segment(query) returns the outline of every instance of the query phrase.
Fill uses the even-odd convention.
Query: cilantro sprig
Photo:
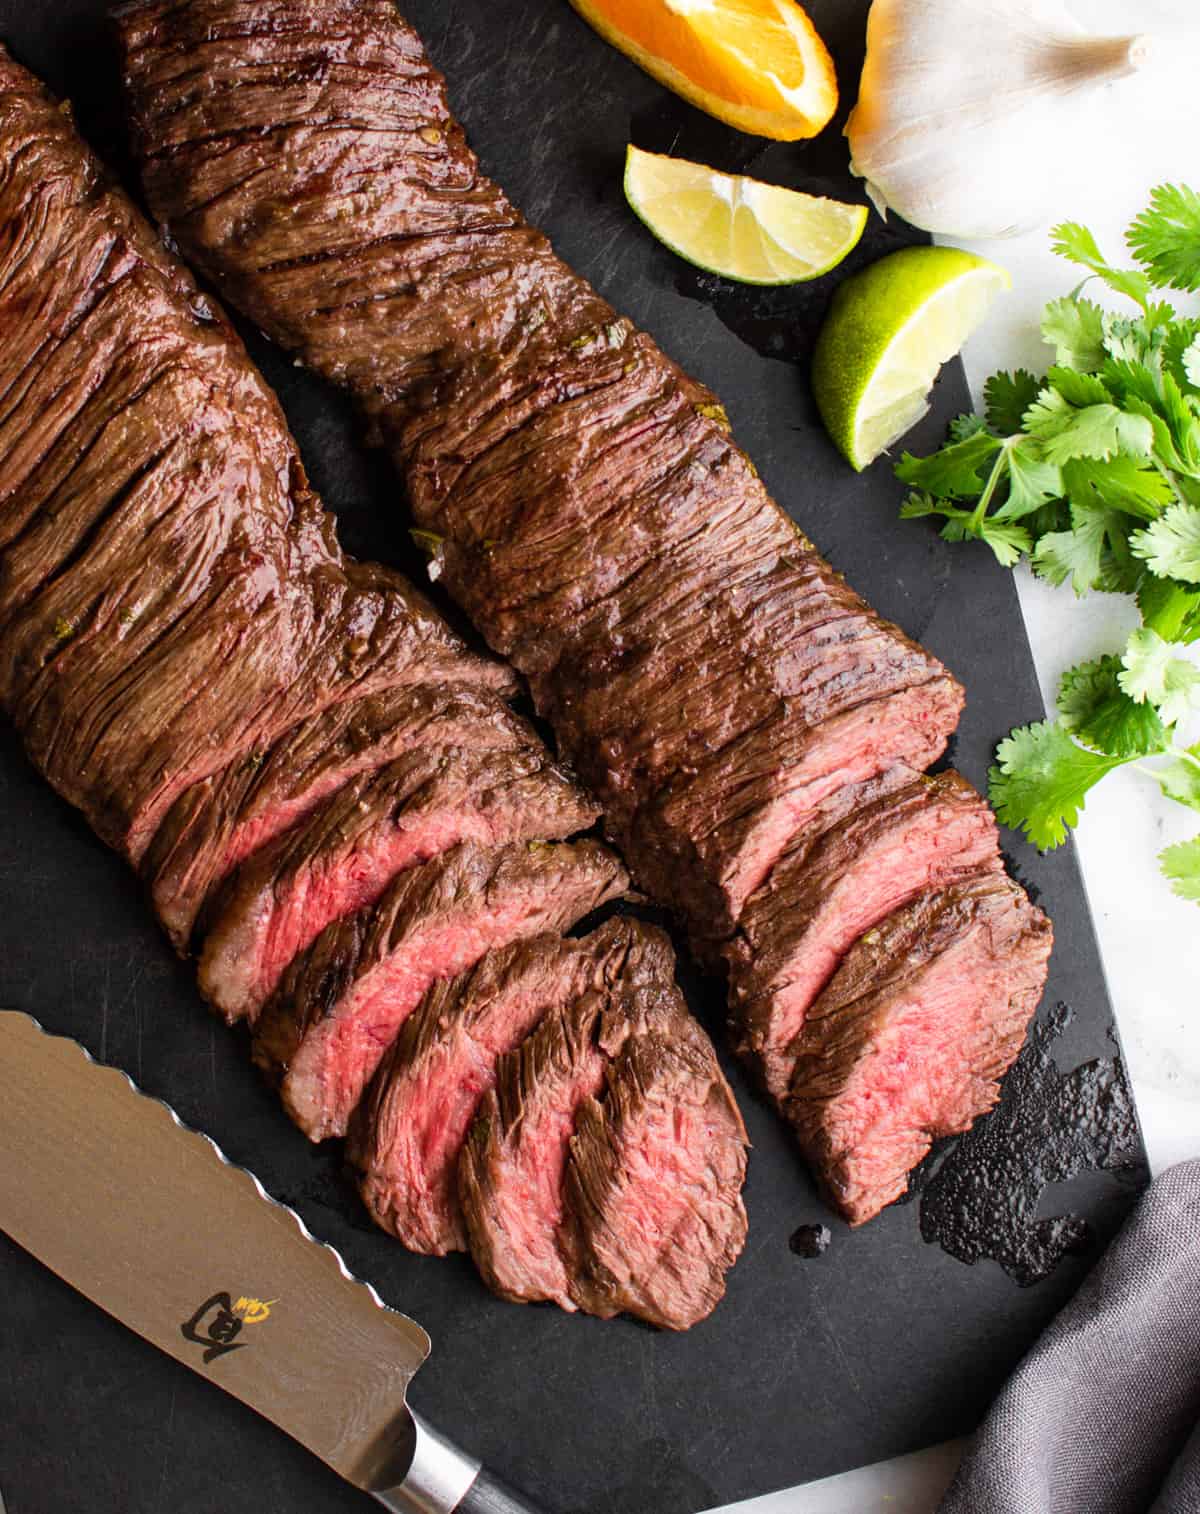
[[[1179,314],[1163,290],[1200,291],[1200,194],[1184,186],[1160,185],[1126,234],[1136,268],[1110,264],[1089,229],[1067,221],[1052,232],[1054,251],[1087,273],[1073,292],[1046,305],[1040,330],[1055,359],[1040,376],[1025,370],[997,373],[985,384],[983,410],[954,421],[947,444],[929,457],[904,455],[895,472],[910,489],[900,515],[936,520],[946,540],[984,542],[1006,568],[1026,560],[1034,573],[1057,585],[1070,583],[1076,594],[1119,593],[1135,597],[1143,622],[1119,653],[1076,666],[1063,674],[1055,719],[1016,729],[998,747],[989,788],[1001,820],[1024,831],[1041,850],[1061,846],[1093,787],[1116,768],[1131,767],[1156,783],[1167,797],[1200,812],[1200,742],[1188,743],[1185,727],[1200,710],[1200,667],[1179,652],[1200,639],[1200,317]],[[1199,837],[1161,852],[1162,870],[1180,896],[1200,903]],[[1102,304],[1113,296],[1132,304],[1115,311]]]

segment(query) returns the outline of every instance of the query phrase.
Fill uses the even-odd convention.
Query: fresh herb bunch
[[[1132,763],[1180,803],[1200,811],[1200,742],[1189,746],[1179,732],[1200,705],[1200,669],[1174,649],[1200,639],[1200,319],[1181,316],[1157,295],[1165,289],[1200,291],[1200,195],[1188,188],[1165,185],[1152,190],[1150,205],[1126,232],[1136,269],[1110,266],[1087,228],[1066,222],[1053,232],[1055,252],[1089,272],[1073,293],[1046,306],[1041,330],[1057,361],[1040,378],[1024,370],[993,375],[984,388],[984,414],[959,417],[946,446],[928,458],[905,454],[895,472],[913,490],[900,511],[905,518],[939,517],[947,541],[984,541],[1005,567],[1027,558],[1036,574],[1057,585],[1069,580],[1078,596],[1094,591],[1135,596],[1142,622],[1122,652],[1071,668],[1061,680],[1057,720],[1019,728],[1000,744],[990,778],[991,797],[1003,822],[1021,828],[1040,849],[1057,847],[1076,823],[1087,792],[1112,769]],[[1200,902],[1200,836],[1160,853],[1163,870],[1181,896]],[[1114,314],[1082,294],[1092,278],[1133,303],[1135,314]]]

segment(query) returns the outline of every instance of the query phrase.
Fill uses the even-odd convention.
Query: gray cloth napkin
[[[1170,1168],[1154,1181],[1102,1259],[1015,1372],[974,1437],[938,1514],[1200,1514],[1200,1160]]]

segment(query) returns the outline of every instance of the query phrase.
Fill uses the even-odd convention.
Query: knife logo
[[[206,1366],[228,1353],[243,1348],[248,1342],[236,1340],[244,1325],[260,1324],[269,1317],[271,1306],[279,1300],[268,1301],[242,1296],[235,1303],[228,1292],[217,1292],[207,1299],[180,1328],[185,1339],[204,1348],[202,1360]]]

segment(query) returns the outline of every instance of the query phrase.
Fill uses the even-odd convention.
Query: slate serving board
[[[250,1168],[383,1295],[427,1326],[436,1345],[412,1398],[429,1418],[561,1514],[684,1514],[845,1469],[968,1431],[1017,1358],[1076,1285],[1131,1203],[1144,1173],[1083,1177],[1051,1198],[1092,1221],[1097,1245],[1025,1291],[989,1261],[968,1268],[919,1238],[916,1205],[896,1207],[856,1234],[834,1221],[831,1250],[810,1262],[788,1250],[797,1224],[828,1219],[778,1122],[729,1065],[754,1146],[747,1189],[751,1239],[716,1316],[683,1338],[501,1303],[484,1292],[466,1259],[417,1259],[371,1228],[343,1176],[337,1149],[310,1150],[250,1068],[243,1039],[214,1022],[154,925],[133,878],[31,771],[8,728],[0,728],[0,1004],[26,1010],[121,1067]],[[857,478],[826,443],[806,388],[804,360],[837,275],[794,291],[748,291],[693,273],[655,243],[624,207],[620,185],[625,141],[848,197],[857,195],[836,129],[812,145],[771,145],[733,133],[675,100],[593,35],[562,0],[406,0],[486,165],[574,264],[724,398],[738,434],[776,496],[873,604],[947,660],[970,695],[954,759],[979,784],[998,736],[1042,711],[1012,580],[983,550],[950,549],[921,525],[897,521],[898,488],[885,462]],[[0,1484],[10,1514],[43,1514],[83,1505],[101,1514],[280,1514],[364,1510],[368,1505],[281,1434],[108,1319],[0,1235]],[[346,404],[251,335],[251,346],[282,397],[319,490],[340,516],[349,549],[418,568],[405,531],[400,493],[383,462],[364,453]],[[124,172],[114,72],[99,0],[0,0],[0,34],[19,57],[75,101],[84,132]],[[1073,850],[1041,859],[1011,835],[1005,845],[1056,921],[1058,939],[1046,1004],[1067,1000],[1077,1015],[1057,1054],[1062,1065],[1112,1053],[1110,1008]],[[814,0],[810,10],[837,57],[845,101],[854,99],[867,0]],[[914,447],[932,447],[968,398],[959,364],[945,371]],[[914,235],[877,219],[841,275]],[[720,988],[684,968],[690,1003],[715,1031],[721,1020]]]

